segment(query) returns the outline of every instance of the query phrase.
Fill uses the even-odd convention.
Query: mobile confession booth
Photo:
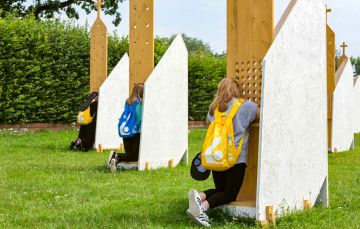
[[[138,162],[125,163],[127,167],[132,167],[141,170],[162,167],[175,167],[181,160],[187,163],[188,137],[188,53],[181,35],[178,35],[155,68],[154,67],[154,0],[139,0],[130,2],[130,16],[129,55],[124,56],[100,88],[95,146],[99,151],[108,150],[118,150],[122,148],[122,140],[118,134],[117,124],[124,109],[125,100],[131,92],[134,83],[144,83],[144,95],[139,158]]]
[[[242,95],[261,105],[261,117],[259,121],[251,126],[250,133],[248,165],[243,185],[236,201],[223,207],[227,211],[236,216],[253,218],[264,223],[275,221],[275,217],[283,215],[287,211],[291,211],[308,208],[320,201],[324,206],[328,206],[327,124],[327,102],[326,19],[326,7],[321,1],[303,0],[292,0],[274,31],[273,22],[273,0],[227,0],[227,7],[228,77],[234,77],[239,80],[242,87]]]

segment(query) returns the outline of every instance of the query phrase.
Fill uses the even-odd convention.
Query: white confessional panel
[[[332,144],[331,148],[332,152],[338,151],[336,152],[346,151],[353,147],[352,146],[354,138],[353,107],[354,92],[353,83],[353,70],[350,59],[348,60],[341,65],[336,73],[336,77],[338,80],[333,96],[333,108],[332,131]]]
[[[145,83],[143,113],[139,162],[139,169],[144,171],[146,162],[152,168],[167,167],[170,160],[174,160],[174,167],[178,164],[183,157],[187,160],[188,138],[188,53],[181,35],[178,35],[173,42]]]
[[[120,116],[124,109],[125,100],[128,98],[129,92],[129,58],[127,54],[125,54],[102,85],[99,90],[99,97],[96,129],[95,148],[98,148],[100,143],[103,149],[119,149],[123,139],[119,137],[117,127]]]
[[[266,220],[266,206],[272,206],[278,217],[284,214],[283,210],[293,211],[303,209],[303,200],[310,200],[313,205],[320,193],[323,203],[327,207],[327,178],[328,174],[327,153],[327,106],[326,100],[327,96],[326,79],[326,35],[325,6],[322,1],[304,0],[297,0],[294,4],[284,23],[279,30],[275,39],[263,62],[263,76],[260,132],[257,195],[257,220]]]

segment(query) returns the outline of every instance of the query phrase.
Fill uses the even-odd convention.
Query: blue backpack
[[[128,138],[132,137],[139,132],[140,127],[136,122],[136,109],[137,105],[141,102],[137,100],[131,105],[129,105],[126,101],[124,111],[121,116],[118,125],[118,132],[120,137],[124,138]]]

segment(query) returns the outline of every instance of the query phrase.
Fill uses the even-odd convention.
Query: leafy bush
[[[89,92],[89,33],[88,28],[54,20],[37,21],[32,18],[15,19],[9,16],[0,20],[0,123],[56,122],[71,122],[75,120],[78,109]],[[189,118],[193,120],[203,120],[206,116],[209,104],[215,92],[217,84],[225,75],[226,67],[225,58],[216,56],[212,54],[208,45],[197,39],[184,36],[189,52]],[[108,68],[110,73],[122,56],[128,51],[129,45],[127,37],[119,37],[115,34],[109,36],[108,49]],[[159,61],[171,43],[174,37],[169,38],[155,38],[155,64]]]
[[[31,18],[27,18],[19,20],[7,18],[5,19],[0,19],[0,83],[1,87],[0,114],[0,122],[4,123],[27,122],[64,122],[74,120],[74,114],[89,89],[89,39],[83,39],[88,37],[88,32],[84,28],[62,23],[58,21],[50,21],[38,22]]]

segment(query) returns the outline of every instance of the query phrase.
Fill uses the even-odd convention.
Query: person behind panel
[[[242,104],[233,118],[234,140],[236,148],[239,146],[240,140],[244,137],[241,148],[241,152],[234,166],[222,172],[216,171],[212,171],[215,188],[213,189],[209,189],[200,193],[193,189],[188,192],[189,204],[189,208],[187,211],[188,216],[197,223],[204,226],[210,226],[210,222],[206,212],[209,209],[235,201],[242,185],[247,165],[249,136],[250,124],[257,118],[259,118],[259,108],[256,104],[249,100],[245,100]],[[225,78],[219,83],[216,97],[210,106],[207,118],[207,123],[215,121],[215,110],[229,114],[232,109],[234,103],[241,99],[241,91],[239,83],[235,79]],[[200,153],[194,158],[192,165],[192,177],[196,179],[193,175],[193,169],[203,174],[210,172],[202,167]]]
[[[130,97],[126,101],[125,107],[129,107],[126,109],[134,109],[135,119],[135,126],[138,127],[135,133],[130,137],[123,137],[123,141],[125,150],[125,153],[118,153],[114,151],[111,151],[107,163],[109,167],[112,171],[116,171],[118,163],[123,162],[137,162],[139,157],[140,135],[141,131],[142,111],[143,96],[144,84],[136,83],[133,88]]]

